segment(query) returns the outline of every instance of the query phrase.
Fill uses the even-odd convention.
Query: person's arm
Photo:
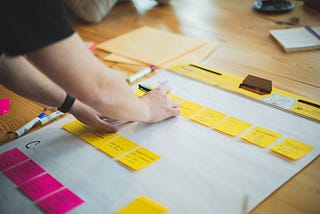
[[[125,80],[121,78],[112,70],[107,67],[91,53],[87,50],[79,36],[76,33],[65,39],[40,49],[32,51],[27,55],[47,76],[66,90],[66,91],[103,114],[113,119],[120,120],[147,122],[156,122],[179,114],[178,103],[173,101],[168,98],[167,93],[171,90],[167,87],[165,87],[151,91],[147,95],[140,99],[136,97]]]
[[[67,93],[64,90],[49,79],[27,61],[24,57],[20,56],[14,57],[8,57],[3,54],[0,59],[0,83],[9,89],[20,95],[38,102],[51,106],[59,107],[63,102]],[[76,100],[69,112],[82,122],[92,126],[100,128],[108,132],[113,132],[118,131],[109,124],[103,120],[104,117],[94,109],[77,100]]]

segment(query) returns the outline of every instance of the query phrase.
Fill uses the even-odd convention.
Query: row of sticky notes
[[[212,128],[217,131],[221,132],[234,137],[239,135],[252,126],[252,124],[246,122],[234,117],[230,117],[223,113],[215,110],[190,101],[171,94],[168,95],[172,99],[180,102],[180,116],[181,116],[204,126]],[[304,156],[313,150],[313,147],[292,138],[288,138],[271,148],[271,152],[272,151],[293,160],[296,160]],[[241,139],[247,142],[254,144],[263,148],[267,148],[273,143],[281,137],[281,134],[264,128],[259,126],[256,126],[246,134],[241,137]],[[138,89],[134,93],[139,97],[143,96],[145,92]]]
[[[84,124],[77,120],[64,124],[63,128],[67,131],[83,140],[89,144],[105,153],[109,156],[116,159],[118,162],[132,170],[136,171],[148,166],[159,159],[161,158],[156,154],[140,146],[136,143],[116,133],[108,133],[100,132]]]
[[[38,206],[48,213],[66,213],[85,202],[79,197],[72,192],[48,173],[40,166],[17,148],[14,148],[1,154],[0,155],[0,169],[6,177],[16,184],[21,191],[33,201],[35,201]]]

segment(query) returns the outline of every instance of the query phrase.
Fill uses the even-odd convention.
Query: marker
[[[44,113],[42,113],[37,116],[37,117],[33,119],[29,122],[14,132],[14,134],[18,137],[22,136],[24,134],[31,129],[37,124],[38,124],[41,118],[46,117],[46,114]]]
[[[208,69],[192,64],[189,64],[189,66],[197,68],[211,73],[218,75],[223,75],[221,73]]]
[[[141,90],[145,92],[148,92],[152,90],[152,89],[147,86],[140,84],[138,86],[139,90]]]
[[[59,111],[56,111],[52,113],[47,116],[40,119],[39,121],[41,125],[44,125],[56,119],[57,118],[62,116],[63,114],[64,116],[64,113]]]
[[[135,82],[137,80],[147,75],[156,69],[156,66],[155,65],[151,65],[151,66],[145,68],[140,71],[139,71],[136,73],[126,78],[126,81],[129,83]]]

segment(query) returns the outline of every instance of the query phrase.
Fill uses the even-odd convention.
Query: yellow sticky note
[[[280,137],[281,137],[281,134],[264,128],[262,127],[257,126],[249,132],[243,136],[242,135],[242,139],[246,141],[254,144],[263,148],[265,148],[272,144],[274,142]]]
[[[117,214],[164,214],[168,212],[168,208],[144,196],[141,196],[133,201],[133,202],[129,204],[120,210],[115,213]]]
[[[64,129],[72,134],[76,136],[80,136],[82,134],[91,130],[91,127],[88,126],[84,124],[77,120],[70,122],[64,125],[63,124],[63,129]]]
[[[210,108],[207,108],[199,112],[190,118],[193,120],[193,121],[208,127],[212,127],[213,125],[227,116],[226,114],[216,111]]]
[[[126,138],[121,136],[118,137],[111,140],[106,143],[103,143],[98,146],[98,148],[107,154],[112,157],[116,157],[126,153],[130,151],[139,145]]]
[[[180,114],[182,117],[189,118],[191,117],[196,113],[203,108],[205,107],[201,105],[187,100],[186,100],[182,102],[181,102],[179,107],[180,109]]]
[[[177,101],[181,101],[184,99],[182,98],[177,96],[170,93],[168,95],[172,100]]]
[[[136,89],[134,92],[137,97],[142,97],[146,92],[143,91],[139,89]]]
[[[232,136],[236,136],[238,135],[247,129],[251,126],[252,126],[250,123],[243,121],[233,117],[231,117],[219,123],[213,127],[214,129],[229,135]]]
[[[86,142],[90,144],[95,147],[97,147],[102,143],[106,142],[120,135],[116,134],[117,133],[110,133],[95,131],[93,130],[92,132],[88,132],[80,135],[79,137]]]
[[[126,155],[119,158],[117,160],[126,166],[136,171],[141,169],[151,164],[156,161],[160,158],[159,156],[146,149],[142,147],[139,147],[139,148],[131,152]]]
[[[303,143],[299,141],[292,138],[288,138],[276,145],[271,148],[272,151],[282,155],[293,160],[296,160],[304,156],[313,150],[313,147],[309,145]]]

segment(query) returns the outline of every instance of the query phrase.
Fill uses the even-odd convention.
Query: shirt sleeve
[[[40,48],[54,43],[70,36],[75,32],[71,24],[68,13],[64,4],[64,0],[2,0],[0,4],[0,17],[1,29],[4,31],[0,33],[1,53],[4,52],[8,55],[21,55]]]

